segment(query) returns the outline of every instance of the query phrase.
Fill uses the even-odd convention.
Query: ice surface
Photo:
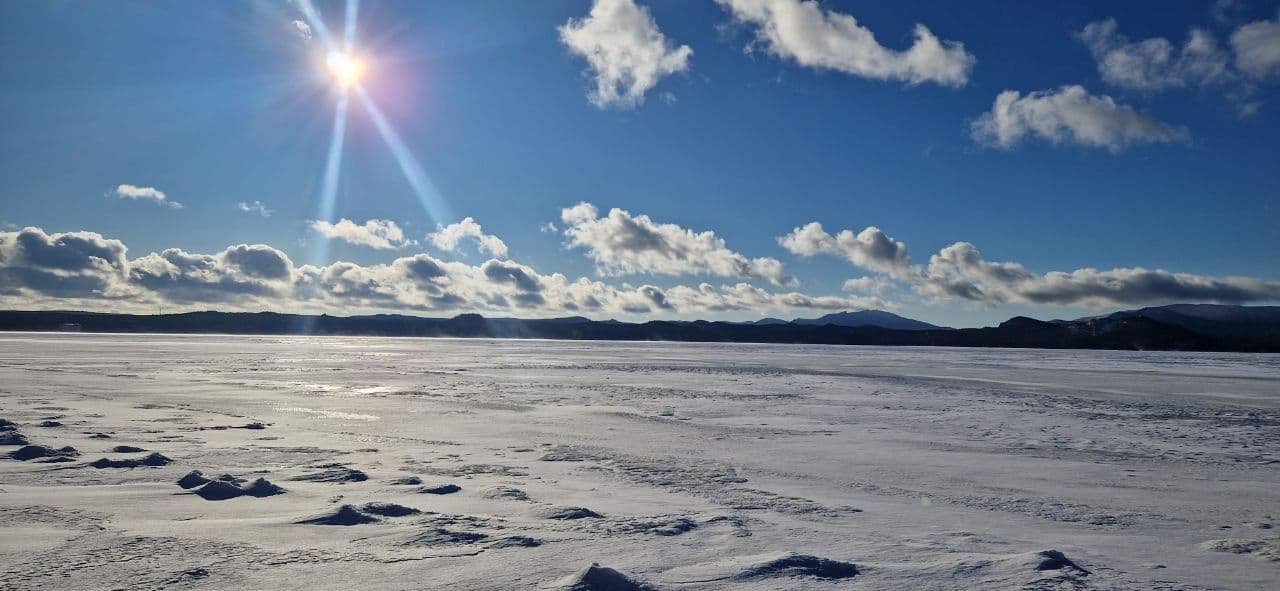
[[[7,589],[519,589],[558,588],[757,589],[1264,589],[1280,577],[1280,355],[421,339],[120,335],[0,334],[0,437],[0,519],[0,587]],[[7,457],[25,444],[48,453],[23,461]],[[452,494],[422,494],[449,484]]]

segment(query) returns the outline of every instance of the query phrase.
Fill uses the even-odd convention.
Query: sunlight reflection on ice
[[[326,418],[367,421],[375,421],[380,419],[380,416],[373,415],[326,410],[303,407],[275,407],[274,410],[282,412],[309,414]]]

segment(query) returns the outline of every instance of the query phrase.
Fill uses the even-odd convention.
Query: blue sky
[[[353,89],[332,216],[319,207],[340,87],[324,66],[328,48],[302,2],[5,2],[0,8],[0,177],[6,180],[0,207],[0,297],[9,308],[244,309],[539,316],[579,313],[596,318],[814,316],[841,308],[876,307],[951,326],[986,325],[1019,313],[1050,319],[1174,301],[1273,302],[1280,298],[1280,96],[1280,2],[989,3],[824,1],[812,6],[793,1],[360,2],[354,54],[366,65],[359,86],[381,110],[426,179],[427,209]],[[609,102],[591,95],[602,75],[591,54],[620,71],[644,79],[639,92]],[[228,251],[244,243],[288,259],[288,276],[261,272]],[[475,222],[453,230],[499,238],[506,252],[482,251],[478,239],[436,242],[427,234],[468,217]],[[341,43],[346,2],[316,1],[314,10]],[[907,58],[919,23],[944,52]],[[449,269],[423,278],[404,271],[411,258]],[[1012,109],[997,118],[992,104],[1007,90]],[[583,201],[597,210],[574,218],[567,210]],[[1193,29],[1211,45],[1187,50]]]

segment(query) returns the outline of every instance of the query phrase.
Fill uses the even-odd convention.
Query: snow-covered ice
[[[7,589],[838,589],[1265,589],[1280,581],[1280,355],[313,337],[0,334],[0,529],[0,587]]]

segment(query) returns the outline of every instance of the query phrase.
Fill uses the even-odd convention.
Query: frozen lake
[[[16,424],[0,454],[20,450],[20,438],[54,456],[0,460],[0,584],[5,589],[410,589],[629,588],[627,581],[660,589],[1264,589],[1280,580],[1280,355],[373,338],[0,334],[0,417]],[[193,470],[244,480],[182,488],[176,482]],[[283,495],[241,494],[258,477],[284,489]],[[131,468],[95,460],[140,460],[154,452],[164,456]]]

